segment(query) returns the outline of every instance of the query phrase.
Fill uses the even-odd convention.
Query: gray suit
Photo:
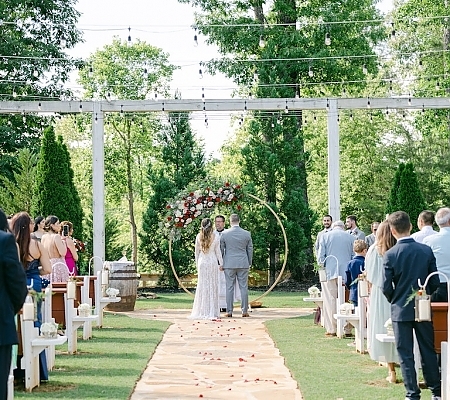
[[[252,263],[253,247],[251,233],[236,225],[224,231],[220,238],[220,242],[223,259],[223,266],[226,282],[226,293],[227,313],[232,314],[233,310],[234,288],[234,283],[237,278],[241,294],[241,303],[242,313],[247,313],[248,309],[248,277],[249,269]]]

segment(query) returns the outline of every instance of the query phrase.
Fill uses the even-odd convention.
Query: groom
[[[232,317],[234,293],[234,283],[237,278],[241,294],[241,301],[242,317],[249,317],[248,310],[248,277],[249,269],[252,263],[253,246],[250,232],[243,229],[239,226],[240,219],[237,214],[230,215],[230,225],[232,226],[221,235],[220,240],[221,249],[223,257],[223,267],[226,283],[226,289],[227,317]]]

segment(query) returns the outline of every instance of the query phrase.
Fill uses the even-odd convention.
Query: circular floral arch
[[[180,279],[173,264],[172,251],[172,242],[175,235],[175,230],[186,227],[196,218],[202,215],[208,214],[213,211],[214,207],[219,204],[226,205],[232,205],[244,196],[241,185],[226,183],[215,191],[208,187],[203,190],[197,190],[179,198],[166,206],[169,211],[165,222],[165,226],[169,231],[169,259],[172,271],[180,286],[188,295],[195,296],[183,284]],[[283,225],[278,215],[265,201],[250,193],[245,193],[245,195],[257,201],[266,207],[275,217],[283,235],[285,251],[284,252],[284,260],[279,274],[274,283],[270,286],[266,292],[252,301],[255,302],[261,299],[271,292],[279,282],[286,267],[288,252],[288,247],[287,236]],[[237,209],[240,210],[241,206],[237,204]]]

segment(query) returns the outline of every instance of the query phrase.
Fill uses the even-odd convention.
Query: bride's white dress
[[[202,252],[198,234],[195,243],[195,256],[198,274],[198,278],[193,307],[191,314],[189,318],[194,319],[215,319],[220,316],[219,303],[219,296],[218,273],[219,265],[223,265],[223,261],[220,249],[220,242],[219,238],[215,236],[212,244],[206,253]]]

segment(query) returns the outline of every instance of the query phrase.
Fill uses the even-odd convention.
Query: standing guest
[[[425,382],[427,386],[432,392],[432,400],[441,400],[441,385],[437,358],[434,348],[434,333],[432,321],[425,321],[419,322],[415,321],[415,301],[408,301],[413,291],[418,290],[418,280],[424,283],[428,275],[436,271],[436,261],[431,248],[412,239],[410,233],[412,226],[408,214],[402,211],[398,211],[388,215],[388,222],[392,233],[398,243],[385,253],[383,259],[383,283],[382,290],[387,299],[391,304],[391,314],[396,346],[398,352],[403,379],[406,392],[406,399],[420,399],[420,394],[415,367],[413,348],[413,334],[414,332],[419,346],[422,362],[422,369]],[[428,293],[434,292],[439,286],[439,277],[435,275],[429,279],[426,289]]]
[[[69,278],[69,270],[65,261],[65,256],[67,252],[67,247],[60,235],[61,225],[58,218],[55,216],[48,216],[45,221],[45,226],[46,234],[42,237],[41,242],[44,247],[48,252],[50,258],[50,262],[52,266],[52,271],[49,277],[44,276],[52,282],[67,282]]]
[[[253,245],[251,235],[247,230],[242,229],[239,225],[240,219],[237,214],[230,215],[230,228],[224,232],[220,238],[220,242],[223,258],[223,269],[225,274],[226,284],[226,289],[227,317],[232,317],[234,296],[234,283],[237,278],[241,294],[241,303],[242,317],[249,317],[248,310],[248,277],[249,269],[252,263],[253,251]]]
[[[333,316],[336,311],[336,302],[338,295],[338,276],[342,277],[343,282],[345,282],[345,270],[348,263],[352,258],[353,254],[353,243],[356,239],[355,236],[347,234],[344,229],[344,223],[341,221],[337,221],[332,224],[332,230],[321,237],[319,245],[318,263],[326,268],[327,281],[322,283],[323,294],[324,298],[323,307],[324,326],[326,330],[326,336],[336,336],[337,324],[336,320]],[[344,328],[346,336],[351,336],[351,327],[348,325]]]
[[[357,219],[355,215],[350,215],[346,217],[346,220],[345,224],[347,228],[347,232],[349,233],[357,239],[365,240],[365,234],[358,228],[357,223]]]
[[[346,277],[345,284],[347,288],[350,292],[349,297],[349,301],[358,307],[358,287],[357,280],[358,276],[364,272],[365,266],[365,256],[367,252],[367,246],[364,240],[356,239],[353,244],[353,251],[355,254],[354,258],[348,263],[346,271]]]
[[[365,237],[365,240],[367,247],[368,248],[375,243],[376,233],[380,223],[375,221],[371,223],[371,234]]]
[[[321,236],[326,233],[330,231],[331,231],[332,219],[331,215],[325,215],[322,220],[323,230],[318,233],[316,239],[314,248],[315,248],[316,257],[317,259],[319,249],[319,245]]]
[[[450,280],[450,208],[445,207],[438,210],[436,214],[436,222],[440,229],[439,233],[425,237],[423,243],[430,246],[436,259],[437,270],[445,274]],[[440,276],[440,287],[432,294],[431,299],[434,302],[448,302],[447,283],[444,277]]]
[[[13,236],[8,232],[8,225],[6,216],[2,210],[0,210],[0,399],[8,399],[8,380],[10,372],[12,356],[12,346],[18,344],[18,337],[15,322],[15,315],[21,308],[27,295],[26,276],[18,257],[17,246]]]
[[[198,274],[198,280],[192,312],[189,318],[194,319],[216,319],[220,317],[219,308],[218,283],[218,270],[223,264],[222,255],[220,251],[220,239],[214,234],[212,222],[209,218],[204,218],[201,223],[201,228],[195,242],[195,258]]]
[[[433,230],[433,226],[435,218],[434,217],[434,212],[426,210],[420,213],[418,217],[417,224],[419,231],[412,234],[411,236],[415,241],[419,243],[423,243],[424,238],[438,233],[437,231]]]
[[[384,221],[379,225],[376,236],[375,246],[371,247],[366,254],[365,263],[366,278],[370,286],[370,291],[367,321],[368,335],[368,352],[373,361],[388,363],[388,376],[386,380],[391,383],[396,383],[396,378],[395,363],[398,363],[398,356],[394,343],[387,343],[381,342],[376,339],[376,335],[385,333],[384,323],[390,318],[391,311],[390,305],[382,291],[383,261],[383,256],[389,249],[395,245],[396,241],[390,230],[388,222]]]
[[[33,289],[37,293],[42,293],[42,284],[41,275],[49,274],[51,271],[51,266],[47,251],[39,241],[31,238],[31,233],[35,224],[26,212],[21,212],[12,217],[12,230],[19,248],[19,258],[27,277],[27,285]],[[39,356],[40,358],[40,381],[48,380],[48,374],[45,351],[42,351]],[[42,300],[38,300],[36,305],[37,309],[37,319],[34,324],[35,327],[40,328],[42,323],[42,315],[41,310],[42,304]]]
[[[44,227],[45,229],[45,220],[43,216],[39,216],[35,218],[34,223],[34,228],[31,237],[36,240],[41,241],[42,236],[46,233]]]
[[[72,239],[73,231],[73,224],[69,221],[63,221],[61,224],[62,230],[61,228],[62,240],[66,243],[67,251],[65,256],[65,260],[71,276],[75,276],[78,275],[76,264],[78,260],[78,253],[75,244],[73,237]]]
[[[219,287],[219,302],[220,312],[226,312],[226,284],[225,275],[223,270],[219,270],[219,277],[218,281]],[[221,236],[225,230],[225,217],[222,215],[217,215],[215,218],[215,229],[214,233],[219,238],[219,242]],[[234,302],[241,300],[239,286],[236,279],[234,287]]]

